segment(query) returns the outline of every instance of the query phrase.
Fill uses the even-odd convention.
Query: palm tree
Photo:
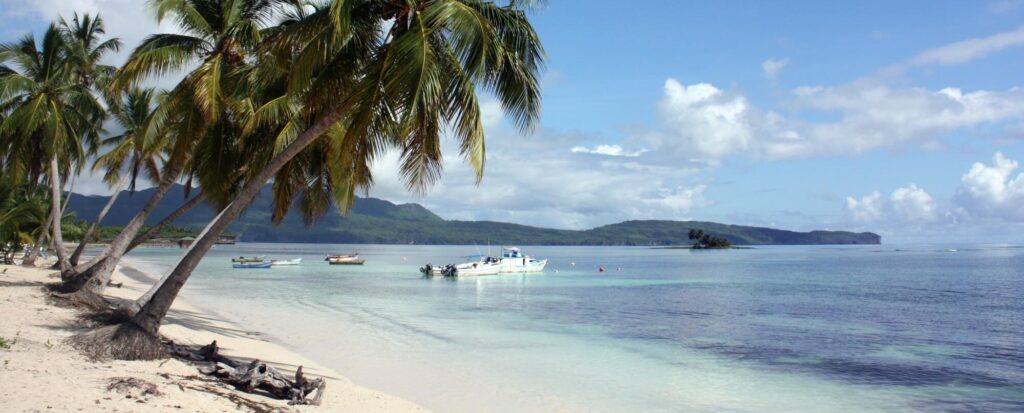
[[[98,135],[103,109],[85,85],[76,81],[68,61],[64,39],[56,25],[50,24],[38,48],[33,34],[27,35],[17,42],[0,44],[0,64],[6,65],[0,74],[0,107],[9,111],[0,128],[0,134],[6,141],[4,145],[11,155],[13,164],[22,164],[21,168],[37,173],[43,169],[36,166],[48,163],[48,179],[52,194],[51,220],[54,242],[60,267],[64,271],[70,266],[64,249],[60,223],[62,179],[77,172],[84,160],[85,154],[82,142]]]
[[[4,260],[12,260],[23,244],[31,243],[37,237],[47,232],[48,223],[49,195],[45,189],[37,186],[6,179],[1,179],[0,184],[0,242],[5,250]]]
[[[162,179],[149,203],[111,243],[99,260],[94,259],[89,268],[77,274],[69,273],[64,289],[76,291],[88,286],[94,292],[104,287],[117,263],[141,228],[147,216],[191,162],[203,162],[220,168],[222,174],[208,180],[211,188],[214,182],[231,182],[224,176],[234,176],[233,172],[239,169],[239,160],[224,159],[225,149],[221,139],[211,137],[233,135],[238,128],[230,116],[228,89],[235,81],[235,73],[245,62],[247,55],[260,41],[260,24],[269,19],[283,0],[150,0],[159,22],[170,17],[178,23],[182,34],[156,34],[148,37],[137,47],[111,83],[110,91],[123,90],[132,87],[145,78],[162,75],[187,68],[193,63],[199,63],[163,100],[151,116],[145,134],[147,139],[172,136],[170,154],[166,160]],[[211,194],[204,186],[204,194]]]
[[[106,138],[101,146],[110,148],[106,153],[96,158],[93,166],[94,170],[105,169],[104,181],[112,185],[114,191],[92,224],[83,236],[70,259],[71,266],[77,265],[80,257],[86,245],[91,239],[97,228],[118,197],[126,184],[133,191],[140,172],[145,172],[154,182],[159,182],[161,154],[163,147],[160,143],[146,142],[144,132],[153,108],[155,90],[150,88],[136,88],[125,92],[122,101],[110,107],[110,112],[118,126],[123,129],[122,133]]]
[[[67,22],[64,18],[60,18],[60,28],[65,39],[67,56],[78,82],[89,87],[99,86],[100,90],[107,85],[116,71],[116,67],[99,63],[107,53],[115,53],[120,50],[122,43],[118,38],[112,38],[102,41],[101,36],[105,34],[105,24],[99,15],[92,16],[86,15],[79,16],[76,12],[71,21]]]
[[[540,113],[539,75],[544,55],[538,38],[521,8],[471,0],[429,0],[413,2],[397,0],[335,1],[281,28],[268,41],[266,54],[261,54],[257,66],[290,63],[287,91],[277,100],[266,100],[254,113],[271,105],[299,102],[298,112],[279,111],[283,116],[268,116],[270,125],[283,126],[296,122],[302,131],[285,137],[265,164],[255,163],[235,197],[206,228],[133,317],[127,322],[75,336],[71,342],[93,356],[132,359],[160,357],[163,350],[155,336],[164,317],[195,267],[225,229],[250,204],[264,184],[321,140],[329,150],[333,187],[327,188],[340,208],[347,208],[356,188],[370,185],[369,162],[382,151],[393,147],[402,150],[402,171],[409,189],[421,190],[436,180],[440,172],[440,136],[446,128],[459,141],[462,154],[482,178],[485,157],[484,136],[476,92],[478,87],[493,93],[521,130],[530,131]],[[263,87],[238,93],[262,95]]]

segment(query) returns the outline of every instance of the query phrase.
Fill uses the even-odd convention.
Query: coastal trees
[[[78,274],[69,274],[65,289],[77,291],[87,286],[95,293],[104,288],[117,263],[132,243],[147,217],[191,163],[204,163],[212,168],[220,168],[221,174],[199,175],[206,194],[209,188],[229,186],[238,162],[227,162],[225,155],[231,152],[220,137],[236,134],[241,128],[234,121],[231,93],[239,71],[261,39],[260,24],[269,20],[280,0],[155,0],[150,2],[159,20],[172,19],[179,25],[180,33],[150,35],[134,50],[111,84],[111,90],[127,90],[145,78],[164,75],[189,68],[191,64],[198,63],[162,100],[149,117],[143,140],[163,140],[169,147],[163,166],[164,171],[156,190],[147,204],[125,227],[102,254],[102,258]],[[203,183],[203,176],[212,177]]]
[[[19,42],[0,44],[0,107],[8,112],[0,127],[3,147],[10,156],[4,168],[14,168],[24,173],[32,183],[41,178],[44,170],[51,189],[51,214],[52,238],[62,272],[71,266],[63,246],[61,231],[61,190],[63,179],[72,174],[74,169],[80,168],[85,156],[82,139],[97,136],[104,110],[85,84],[77,80],[69,60],[64,36],[56,25],[51,23],[38,46],[33,35],[26,35]]]
[[[485,160],[484,134],[476,90],[492,92],[514,124],[526,132],[532,128],[540,112],[539,73],[543,64],[544,50],[524,11],[514,3],[502,6],[489,2],[455,0],[399,1],[334,1],[308,12],[300,10],[288,24],[271,30],[254,65],[253,77],[269,71],[271,79],[284,79],[285,88],[268,92],[262,79],[244,83],[256,89],[241,91],[236,95],[263,97],[254,103],[254,116],[265,115],[248,136],[280,136],[263,162],[251,162],[242,184],[229,203],[207,227],[130,321],[75,336],[71,342],[93,356],[132,359],[157,357],[163,353],[155,336],[166,313],[196,266],[227,226],[250,204],[265,183],[306,156],[325,159],[318,173],[327,180],[318,190],[329,191],[334,202],[344,209],[351,205],[355,189],[370,186],[369,162],[388,149],[402,151],[401,171],[409,189],[422,190],[441,176],[440,139],[447,132],[458,141],[461,153],[481,179]],[[298,165],[308,172],[317,168]]]
[[[731,244],[728,239],[711,235],[706,233],[702,230],[698,229],[691,229],[688,234],[688,239],[695,241],[693,245],[693,249],[713,249],[730,248]]]
[[[124,93],[120,101],[110,107],[111,115],[122,132],[103,140],[102,145],[109,149],[103,154],[97,157],[93,165],[93,170],[105,170],[104,181],[113,187],[113,192],[107,203],[101,210],[92,224],[83,236],[70,259],[71,265],[78,265],[79,258],[101,222],[120,194],[125,185],[134,190],[139,173],[146,173],[155,183],[160,181],[160,163],[165,145],[160,142],[147,141],[145,131],[153,107],[156,90],[149,88],[134,88]]]

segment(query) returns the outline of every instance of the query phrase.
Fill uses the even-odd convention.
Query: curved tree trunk
[[[41,230],[34,245],[31,244],[29,253],[24,258],[22,265],[28,267],[34,267],[37,260],[40,254],[43,243],[45,242],[48,229],[51,225],[52,213],[47,219],[46,223]]]
[[[144,307],[171,276],[174,272],[172,271],[165,274],[155,283],[151,287],[147,292],[135,300],[121,307],[128,314],[133,316],[139,313],[143,307]],[[216,222],[220,220],[227,209],[225,208],[212,220],[204,228],[196,238],[201,238],[210,232]],[[185,257],[192,248],[190,247],[176,265],[176,267],[181,264]]]
[[[101,293],[109,281],[113,271],[123,255],[127,250],[131,241],[142,227],[146,219],[171,188],[184,167],[180,163],[167,172],[154,193],[144,206],[112,241],[105,252],[97,262],[82,273],[75,275],[64,284],[65,288],[72,291],[86,289],[94,293]]]
[[[72,254],[69,261],[72,266],[78,266],[80,257],[89,241],[90,241],[98,227],[117,199],[128,180],[126,175],[119,178],[116,188],[107,203],[99,213],[95,220],[83,236],[78,245]]]
[[[66,252],[64,248],[61,230],[61,215],[62,211],[61,204],[61,185],[58,170],[58,162],[56,157],[52,157],[50,163],[50,173],[52,200],[51,216],[52,232],[52,239],[57,257],[59,266],[62,272],[66,271],[70,266]]]
[[[174,268],[168,272],[152,296],[132,318],[128,323],[132,324],[150,335],[155,336],[164,317],[181,289],[203,257],[219,238],[231,222],[241,214],[253,201],[264,184],[288,162],[326,132],[330,126],[340,120],[348,105],[341,104],[305,131],[271,160],[267,166],[255,177],[247,182],[233,202],[226,207],[207,227],[188,249]]]
[[[186,202],[176,210],[169,214],[155,225],[151,227],[146,231],[136,236],[131,242],[126,252],[130,251],[149,240],[156,235],[164,228],[207,199],[205,193],[200,193]]]

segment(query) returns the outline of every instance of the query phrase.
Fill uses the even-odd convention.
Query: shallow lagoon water
[[[513,274],[454,280],[421,278],[416,269],[423,264],[457,262],[461,256],[487,252],[487,247],[290,244],[245,243],[214,248],[197,270],[184,291],[192,301],[267,334],[366,386],[390,392],[438,411],[751,411],[1024,411],[1024,249],[1013,246],[883,246],[761,247],[749,250],[699,251],[620,247],[524,247],[526,254],[551,260],[544,274]],[[155,274],[174,264],[181,250],[142,247],[129,255],[129,265]],[[300,267],[265,270],[233,270],[229,258],[256,254],[285,259],[304,257]],[[365,266],[330,266],[322,261],[324,254],[357,250],[368,260]]]

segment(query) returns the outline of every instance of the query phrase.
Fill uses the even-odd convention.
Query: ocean
[[[440,412],[787,412],[916,411],[983,412],[1024,411],[1024,247],[999,245],[971,246],[773,246],[736,250],[699,251],[626,247],[523,247],[525,254],[550,260],[545,273],[509,274],[464,279],[422,278],[417,269],[425,263],[442,264],[460,261],[460,256],[501,252],[498,247],[474,246],[352,245],[242,243],[213,249],[187,283],[183,298],[270,337],[367,387],[385,391]],[[175,262],[182,250],[141,247],[127,256],[126,264],[157,276]],[[230,256],[261,255],[282,259],[303,258],[302,266],[257,270],[231,269]],[[331,266],[323,261],[324,254],[358,250],[366,260],[365,266]]]

